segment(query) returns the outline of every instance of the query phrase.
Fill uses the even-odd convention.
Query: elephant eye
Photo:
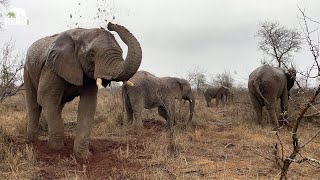
[[[89,50],[87,54],[86,55],[87,58],[93,58],[95,55],[95,51],[93,50]]]

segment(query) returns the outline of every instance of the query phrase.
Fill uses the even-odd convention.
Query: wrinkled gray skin
[[[142,57],[142,52],[139,43],[133,35],[125,28],[119,25],[109,23],[107,31],[103,28],[87,29],[73,29],[51,36],[43,38],[32,44],[27,53],[24,75],[24,80],[26,92],[27,114],[28,119],[27,138],[31,141],[35,140],[38,135],[38,127],[40,114],[42,110],[48,124],[49,132],[48,146],[53,149],[58,150],[62,149],[64,146],[63,138],[64,132],[63,122],[61,116],[61,112],[66,102],[70,101],[80,95],[80,101],[78,107],[77,126],[73,149],[76,157],[82,160],[88,160],[91,156],[89,149],[89,142],[92,124],[96,108],[97,98],[97,92],[96,79],[101,77],[103,86],[107,85],[112,81],[122,81],[127,80],[134,75],[140,65]],[[122,50],[113,35],[108,30],[118,32],[120,37],[128,47],[128,53],[125,61],[122,57]]]
[[[296,71],[293,69],[291,69],[286,73],[282,68],[272,67],[268,65],[264,65],[256,69],[250,74],[248,84],[249,95],[256,113],[258,123],[261,124],[262,118],[262,107],[265,106],[269,114],[271,122],[273,123],[273,130],[279,129],[279,124],[278,119],[276,113],[276,108],[279,97],[281,101],[281,111],[286,117],[287,109],[288,111],[288,106],[289,90],[293,87],[296,76]]]
[[[143,127],[141,113],[144,108],[149,109],[158,108],[158,114],[167,120],[169,126],[174,125],[175,99],[181,101],[182,99],[190,101],[190,112],[189,121],[191,121],[193,116],[195,101],[194,96],[192,92],[191,87],[187,80],[173,77],[164,77],[160,78],[153,75],[145,71],[139,71],[129,80],[134,83],[135,87],[130,87],[127,85],[123,85],[122,89],[124,104],[126,110],[127,116],[128,121],[133,123],[135,128],[139,128]]]
[[[204,94],[205,99],[207,103],[207,107],[212,107],[212,105],[211,100],[215,98],[216,98],[216,106],[220,105],[219,104],[219,101],[221,101],[224,106],[226,100],[230,100],[231,98],[231,94],[230,89],[224,86],[220,86],[222,87],[209,87],[205,89]]]

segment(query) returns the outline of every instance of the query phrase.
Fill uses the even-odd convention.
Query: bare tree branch
[[[307,161],[315,163],[319,165],[320,165],[320,160],[313,159],[313,158],[306,157],[304,158],[299,160],[293,159],[288,158],[288,160],[290,160],[292,162],[299,163],[299,164]]]
[[[213,77],[212,78],[212,84],[216,86],[224,86],[230,88],[232,87],[234,83],[234,79],[231,74],[230,71],[225,70],[223,73],[219,73],[217,74]]]
[[[279,67],[281,66],[282,62],[285,62],[289,60],[292,56],[292,52],[298,52],[301,48],[302,41],[301,37],[300,32],[294,29],[288,29],[285,27],[276,22],[267,22],[267,21],[259,24],[259,28],[257,33],[256,36],[257,36],[261,39],[259,43],[258,44],[260,50],[262,51],[267,55],[272,57],[272,59],[277,61]]]
[[[14,44],[11,39],[9,41],[5,43],[0,51],[0,102],[2,103],[6,98],[15,94],[22,88],[23,84],[21,81],[22,78],[20,73],[23,68],[23,58],[24,56],[20,53],[15,52]],[[20,82],[20,85],[16,85],[19,84]]]
[[[298,81],[296,79],[296,83],[300,89],[304,92],[304,94],[308,99],[308,101],[301,110],[296,118],[296,119],[292,128],[292,151],[290,155],[286,158],[284,158],[284,151],[282,143],[280,137],[276,134],[281,146],[281,150],[282,158],[280,158],[278,144],[274,148],[274,153],[275,161],[278,165],[281,165],[281,170],[280,179],[287,179],[287,173],[292,162],[300,163],[305,162],[312,162],[320,165],[319,161],[315,159],[309,158],[303,158],[299,160],[295,159],[298,154],[302,156],[300,153],[301,149],[303,148],[312,141],[320,134],[320,130],[316,133],[302,145],[299,144],[299,140],[297,132],[303,118],[306,117],[316,115],[320,113],[314,105],[317,98],[320,92],[320,84],[317,88],[315,93],[311,97],[306,91],[308,84],[308,79],[315,78],[320,75],[320,67],[318,62],[319,52],[319,35],[317,41],[313,41],[311,35],[316,31],[311,31],[308,24],[309,19],[306,15],[304,10],[302,10],[298,7],[301,14],[302,14],[302,18],[298,18],[303,22],[301,23],[299,22],[304,34],[305,40],[306,40],[313,58],[313,63],[310,69],[307,69],[306,73],[299,73],[304,76],[306,84],[306,89],[302,88]],[[278,51],[274,53],[275,57],[282,57],[278,54],[290,52],[290,48],[287,48],[282,51]],[[314,108],[317,112],[313,114],[305,115],[307,111],[310,107]],[[275,52],[279,46],[271,40],[273,46],[272,47]],[[284,67],[288,69],[287,64],[283,61],[278,61],[278,63],[281,63]],[[313,77],[313,71],[316,71],[318,75]],[[290,47],[294,44],[289,44]],[[266,47],[269,48],[269,46]]]
[[[293,149],[293,150],[289,157],[284,160],[283,165],[281,172],[281,176],[280,179],[287,179],[287,173],[291,163],[294,162],[291,160],[295,159],[296,155],[300,152],[301,148],[299,144],[299,140],[298,138],[297,131],[299,127],[301,121],[304,116],[304,115],[311,106],[312,102],[313,103],[320,92],[320,85],[319,85],[316,92],[312,98],[305,106],[301,111],[299,115],[296,119],[295,123],[292,130]]]
[[[191,86],[196,88],[199,94],[203,89],[204,89],[207,83],[207,79],[205,73],[206,75],[206,71],[199,67],[196,67],[187,71],[187,79],[191,85]]]
[[[313,140],[320,134],[320,130],[318,131],[308,140],[302,145],[301,146],[300,148],[302,149],[303,148]]]

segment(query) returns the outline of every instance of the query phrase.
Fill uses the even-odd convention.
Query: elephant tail
[[[255,83],[253,84],[255,88],[257,93],[263,100],[265,104],[270,104],[265,98],[262,94],[259,88],[259,87],[260,86]]]

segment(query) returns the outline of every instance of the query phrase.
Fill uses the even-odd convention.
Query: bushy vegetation
[[[157,114],[157,110],[144,110],[143,115],[145,129],[136,133],[126,122],[122,105],[120,88],[100,89],[94,128],[92,134],[91,149],[96,157],[90,164],[83,166],[76,163],[72,151],[72,140],[76,128],[70,123],[76,120],[78,99],[67,104],[63,114],[66,132],[65,136],[66,152],[55,153],[47,150],[46,143],[47,135],[46,131],[41,135],[39,142],[26,145],[21,127],[25,126],[24,98],[21,93],[8,98],[1,105],[0,126],[2,126],[0,138],[2,150],[0,165],[0,179],[62,178],[73,179],[116,178],[120,177],[125,179],[136,178],[165,179],[185,177],[193,179],[202,178],[208,179],[215,178],[221,179],[226,178],[275,178],[279,176],[277,167],[272,158],[273,149],[269,146],[276,141],[271,133],[266,112],[264,116],[266,122],[262,128],[254,122],[254,113],[245,89],[235,89],[235,103],[228,106],[206,108],[204,98],[198,95],[194,120],[191,125],[183,124],[187,119],[188,103],[177,101],[176,112],[175,116],[179,121],[175,129],[175,156],[171,157],[167,150],[168,140],[166,122]],[[294,165],[289,172],[291,178],[313,178],[317,174],[316,167],[310,165],[300,166]],[[301,131],[306,139],[312,136],[312,132],[318,127],[316,123],[305,122]],[[314,141],[304,153],[313,154],[319,149],[319,145]],[[280,134],[284,138],[291,135],[284,129]],[[289,108],[293,119],[296,115],[293,106]],[[283,141],[285,148],[290,148],[291,141]],[[314,157],[320,157],[320,153],[316,153]]]

